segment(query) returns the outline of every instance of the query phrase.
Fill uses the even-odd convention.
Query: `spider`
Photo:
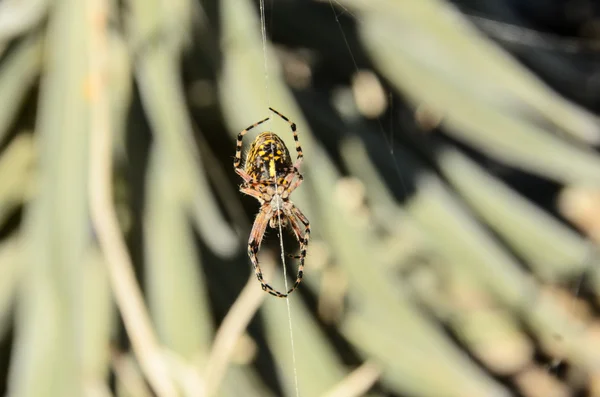
[[[303,154],[296,131],[296,124],[272,108],[268,108],[290,124],[296,146],[297,158],[293,164],[288,150],[281,138],[272,132],[263,132],[255,138],[246,157],[244,168],[241,167],[242,139],[247,132],[270,119],[266,118],[248,127],[238,134],[234,165],[235,172],[244,179],[239,191],[255,198],[260,202],[261,206],[253,225],[248,242],[248,254],[252,263],[257,278],[261,284],[263,290],[274,296],[284,298],[296,289],[302,280],[306,250],[310,234],[310,227],[308,219],[290,200],[290,195],[304,180],[298,169],[303,159]],[[280,220],[282,228],[290,225],[300,245],[300,255],[290,257],[299,259],[297,278],[292,288],[286,293],[279,292],[265,282],[258,261],[257,255],[268,224],[272,228],[278,228]]]

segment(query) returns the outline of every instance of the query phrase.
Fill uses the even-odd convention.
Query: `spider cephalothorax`
[[[297,288],[302,279],[305,255],[310,233],[309,221],[303,214],[289,199],[290,194],[302,183],[303,178],[299,171],[299,167],[303,159],[303,155],[296,131],[296,125],[287,118],[273,109],[268,108],[289,123],[296,143],[297,159],[293,164],[288,150],[281,138],[272,132],[263,132],[254,140],[247,154],[243,170],[241,166],[241,153],[243,136],[250,130],[268,120],[268,118],[257,122],[238,134],[234,166],[235,170],[244,180],[239,190],[256,198],[260,202],[261,207],[253,226],[248,243],[248,253],[255,270],[256,275],[264,290],[277,297],[285,297]],[[257,256],[267,225],[273,228],[278,228],[280,221],[282,228],[289,224],[300,244],[300,249],[298,273],[294,286],[286,293],[282,293],[276,290],[263,280],[262,272],[259,265]]]

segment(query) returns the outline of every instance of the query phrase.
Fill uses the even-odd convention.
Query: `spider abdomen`
[[[260,181],[266,184],[282,184],[293,167],[291,158],[289,152],[282,139],[273,132],[264,132],[259,134],[252,144],[246,157],[245,166],[245,171],[256,181]]]

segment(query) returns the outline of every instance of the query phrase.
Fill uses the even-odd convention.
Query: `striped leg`
[[[254,223],[250,236],[248,244],[248,254],[253,265],[257,279],[260,283],[263,290],[276,297],[285,298],[287,295],[276,290],[264,281],[263,275],[259,264],[257,255],[267,226],[272,215],[272,211],[269,209],[265,209],[259,213]]]
[[[256,188],[252,187],[246,187],[242,186],[240,189],[241,192],[251,196],[257,199],[261,204],[261,206],[264,202],[262,195]]]
[[[288,198],[295,189],[300,186],[300,185],[304,180],[303,176],[296,170],[294,171],[296,172],[290,173],[286,178],[284,183],[289,186],[284,190],[283,195],[284,198]],[[294,177],[298,178],[294,180]]]
[[[296,280],[292,288],[287,292],[287,296],[294,291],[298,287],[302,280],[304,271],[304,262],[306,255],[306,250],[310,236],[310,225],[308,220],[300,210],[292,204],[290,202],[290,210],[293,215],[289,217],[290,223],[300,244],[300,256],[290,256],[299,260],[298,271]],[[304,233],[302,233],[302,227],[301,222],[304,227]]]
[[[268,117],[250,126],[239,133],[237,137],[236,148],[234,163],[234,169],[242,171],[240,168],[243,136],[249,131],[270,119]]]
[[[268,108],[273,112],[279,116],[284,120],[289,123],[292,131],[297,153],[297,159],[294,165],[294,169],[298,170],[303,159],[303,153],[298,137],[296,130],[296,124],[292,122],[285,116],[272,108]]]

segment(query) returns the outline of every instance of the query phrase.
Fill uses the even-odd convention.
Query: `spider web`
[[[587,53],[591,48],[593,54],[600,45],[600,40],[591,38],[585,39],[579,38],[565,37],[487,18],[468,8],[458,7],[462,14],[467,18],[485,34],[489,35],[493,39],[506,44],[515,44],[520,46],[572,54]],[[386,133],[380,117],[376,118],[388,152],[392,159],[398,179],[404,190],[408,190],[401,173],[400,166],[394,152],[394,105],[393,101],[394,95],[393,88],[383,87],[387,95],[390,119],[389,130],[389,137]],[[360,70],[354,53],[339,17],[345,14],[349,15],[358,23],[362,22],[359,16],[337,0],[327,0],[331,8],[336,23],[357,74]],[[576,298],[580,295],[584,278],[583,274],[571,289],[574,295],[571,302],[571,306],[575,306]],[[564,360],[560,358],[555,358],[546,366],[549,372],[555,371]]]
[[[265,87],[268,106],[271,107],[268,66],[267,45],[266,25],[265,14],[265,0],[260,0],[260,18],[264,64],[265,78]],[[292,361],[294,372],[294,382],[296,397],[299,397],[299,390],[294,340],[293,331],[291,309],[288,296],[285,297],[287,309],[290,338],[292,354]],[[283,269],[283,275],[286,294],[289,291],[287,277],[286,257],[285,253],[282,228],[280,200],[277,200],[278,230],[278,234],[280,246],[280,251]],[[275,189],[277,195],[278,190],[277,178],[275,178]],[[270,124],[274,112],[270,111],[269,122]],[[272,142],[271,145],[272,152],[275,152]]]
[[[401,172],[399,163],[394,150],[394,113],[394,94],[392,89],[388,87],[382,87],[387,96],[390,120],[389,121],[389,137],[386,133],[380,116],[376,118],[377,123],[384,142],[393,161],[394,171],[402,188],[405,193],[409,191]],[[344,14],[350,15],[355,21],[360,22],[360,18],[337,0],[328,0],[330,6],[336,23],[352,61],[356,74],[360,73],[357,61],[341,22],[339,18]],[[336,11],[336,6],[342,10],[341,12]]]
[[[489,34],[497,39],[508,42],[515,42],[533,47],[548,48],[557,48],[567,52],[577,52],[583,48],[578,41],[564,40],[532,30],[495,21],[466,13],[465,15]],[[387,106],[389,110],[389,125],[385,129],[381,117],[376,118],[378,126],[388,153],[391,157],[399,183],[407,193],[408,190],[400,168],[401,164],[396,157],[394,137],[394,92],[392,88],[383,87],[388,100]],[[362,19],[336,0],[328,0],[335,23],[339,27],[340,38],[344,43],[356,73],[360,71],[355,55],[356,50],[353,50],[339,18],[346,13],[359,23]],[[260,0],[260,16],[265,76],[265,88],[268,105],[271,106],[267,51],[267,41],[265,11],[265,0]],[[296,396],[299,396],[297,371],[290,305],[288,296],[286,300],[293,361]],[[277,206],[278,214],[278,227],[281,257],[286,291],[289,291],[288,285],[285,254],[284,250],[279,201]],[[581,282],[576,286],[575,293],[577,297]],[[275,187],[278,191],[277,181]]]

